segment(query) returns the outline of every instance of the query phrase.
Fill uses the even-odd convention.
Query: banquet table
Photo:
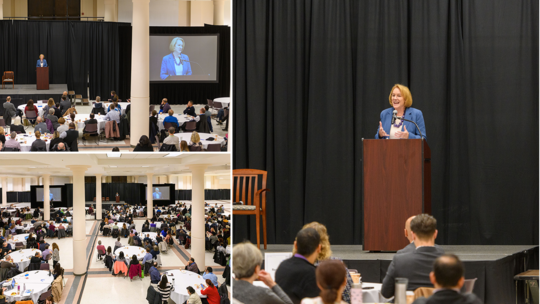
[[[75,121],[77,124],[78,130],[83,130],[85,126],[85,121],[89,120],[90,118],[90,114],[76,114],[75,117]],[[105,126],[107,122],[104,115],[95,115],[95,119],[97,120],[98,124],[98,128],[97,130],[98,134],[102,132],[105,128]],[[71,122],[71,118],[69,118],[65,117],[67,122],[67,123]]]
[[[11,217],[11,220],[16,222],[17,221],[21,218],[17,217]],[[6,222],[8,221],[9,217],[7,218],[3,218],[3,221]]]
[[[157,233],[155,232],[141,232],[139,236],[141,239],[142,240],[144,241],[144,238],[146,238],[148,234],[150,236],[148,237],[154,241],[156,241],[156,239]]]
[[[35,253],[39,251],[41,254],[41,251],[37,249],[22,249],[20,250],[11,252],[9,255],[13,260],[13,262],[17,264],[19,271],[24,272],[24,269],[29,266],[31,257],[35,256]]]
[[[168,219],[175,219],[178,217],[175,215],[167,214],[163,214],[162,216],[161,214],[159,218]]]
[[[38,110],[38,116],[43,116],[43,107],[48,104],[44,103],[40,104],[38,103],[34,103],[34,106],[36,106]],[[18,106],[18,109],[22,111],[24,115],[24,110],[26,106],[26,104],[22,104]]]
[[[24,299],[29,299],[31,298],[34,303],[38,303],[39,298],[42,294],[48,290],[54,280],[54,276],[49,275],[49,271],[30,271],[18,275],[12,278],[15,280],[16,284],[15,289],[7,291],[5,295],[8,302],[16,301],[20,301]],[[20,293],[16,290],[19,285],[22,287]],[[32,291],[27,293],[23,291],[24,286],[28,290]]]
[[[224,137],[219,136],[214,134],[206,133],[198,133],[201,141],[203,144],[204,149],[207,149],[209,144],[213,144],[218,143],[222,146],[226,143]],[[192,133],[188,132],[184,133],[176,133],[175,136],[179,138],[180,142],[183,140],[187,142],[188,146],[191,141],[191,139]],[[208,138],[214,138],[214,140],[210,141],[206,140]],[[218,140],[215,140],[216,136],[217,136]]]
[[[130,103],[128,102],[118,102],[118,105],[120,105],[122,110],[122,113],[120,114],[125,114],[125,111],[127,107]],[[109,102],[101,102],[106,113],[108,112],[108,108],[111,103]],[[93,103],[92,105],[93,109],[95,107],[95,103]]]
[[[206,296],[201,294],[201,288],[200,284],[206,284],[202,276],[190,271],[184,270],[170,270],[165,272],[166,276],[167,274],[168,281],[172,283],[174,287],[174,291],[172,291],[170,296],[171,300],[177,303],[184,303],[189,297],[186,287],[190,286],[194,288],[196,293],[202,298],[206,298]]]
[[[32,130],[31,132],[30,130],[29,134],[17,134],[16,140],[18,141],[21,147],[21,152],[30,152],[32,143],[36,140],[36,138]],[[50,140],[52,137],[52,135],[46,133],[46,135],[41,135],[41,139],[45,141],[47,149],[48,150],[49,150]]]
[[[126,246],[119,248],[114,252],[115,256],[118,256],[121,251],[124,252],[124,256],[128,259],[129,259],[134,255],[136,255],[139,260],[143,259],[146,253],[145,249],[143,247],[135,246]]]
[[[22,226],[16,225],[15,227],[17,230],[28,231],[35,226],[32,225],[30,224],[26,226],[27,227],[20,225]]]
[[[221,98],[217,98],[212,101],[215,103],[217,102],[221,103],[223,108],[226,107],[228,107],[230,103],[230,97],[219,97]]]
[[[194,119],[193,118],[193,117],[187,115],[181,114],[173,114],[173,116],[177,118],[179,123],[179,126],[181,126],[186,122]],[[157,124],[159,129],[160,130],[164,129],[164,125],[163,122],[166,117],[170,115],[166,114],[159,114],[158,116],[158,120]]]
[[[15,248],[15,244],[18,242],[24,243],[23,244],[25,247],[26,245],[26,239],[28,238],[29,234],[20,234],[13,236],[14,237],[10,240],[8,240],[8,243],[12,245],[12,248]],[[16,229],[18,229],[17,227],[21,227],[16,225]]]

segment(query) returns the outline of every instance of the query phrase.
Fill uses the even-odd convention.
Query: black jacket
[[[449,289],[444,289],[434,293],[431,297],[427,298],[422,297],[415,300],[412,304],[482,304],[482,301],[473,294],[461,294],[453,290]]]
[[[147,290],[147,295],[146,299],[149,303],[150,304],[162,304],[162,294],[157,291],[156,291],[154,287],[150,285]]]
[[[317,285],[316,276],[316,267],[304,259],[296,257],[291,257],[280,264],[275,274],[275,281],[295,304],[299,304],[303,298],[311,298],[319,296],[320,291]]]

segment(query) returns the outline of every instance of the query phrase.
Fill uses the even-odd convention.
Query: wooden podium
[[[37,90],[49,90],[49,68],[47,67],[36,67],[37,79]]]
[[[120,197],[118,196],[116,196],[116,203],[119,203],[120,201]]]
[[[405,221],[411,216],[423,213],[431,213],[431,153],[426,141],[421,139],[394,139],[390,140],[378,139],[363,140],[363,186],[364,236],[363,250],[372,251],[396,251],[405,247],[409,243],[404,235]]]

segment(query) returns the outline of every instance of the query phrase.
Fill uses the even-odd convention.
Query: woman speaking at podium
[[[171,42],[169,46],[169,49],[171,53],[163,57],[162,62],[160,75],[161,79],[165,79],[170,76],[181,75],[192,75],[192,72],[188,55],[182,53],[183,49],[185,48],[185,44],[183,39],[179,37],[175,37]]]
[[[424,120],[423,116],[421,111],[412,107],[412,96],[408,87],[400,84],[396,84],[391,89],[389,97],[389,102],[392,107],[384,110],[381,112],[380,117],[379,127],[375,137],[377,139],[418,139],[422,138],[427,139]],[[406,120],[414,121],[416,125],[412,122],[404,121],[402,118]],[[397,112],[394,119],[394,112],[397,111]]]
[[[44,55],[42,54],[40,54],[39,58],[37,61],[36,67],[47,67],[48,65],[47,66],[47,62],[44,58]]]

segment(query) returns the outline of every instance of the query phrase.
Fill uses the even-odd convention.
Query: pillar
[[[71,185],[73,182],[73,177],[69,177]]]
[[[96,219],[101,221],[102,217],[102,187],[101,189],[102,183],[101,174],[96,174],[96,206],[95,210],[96,214]]]
[[[73,172],[73,193],[78,194],[73,196],[73,271],[74,275],[84,275],[86,272],[86,240],[85,217],[85,190],[84,175],[89,166],[77,165],[72,165],[67,167]]]
[[[0,20],[3,19],[3,4],[4,0],[0,0]]]
[[[153,217],[153,194],[152,196],[153,190],[152,191],[153,186],[153,173],[147,173],[147,218],[150,219]]]
[[[205,219],[204,196],[204,175],[207,165],[190,165],[189,168],[192,173],[192,198],[191,205],[192,203],[191,224],[191,254],[200,269],[205,269]]]
[[[213,25],[224,25],[224,0],[215,0],[213,1],[214,5],[214,21]]]
[[[43,210],[44,214],[44,220],[48,221],[49,219],[50,221],[50,187],[49,189],[50,183],[50,176],[49,174],[46,174],[42,175],[43,186],[44,200],[44,206]]]
[[[104,21],[107,22],[111,22],[115,21],[114,18],[114,0],[104,0]]]
[[[1,178],[2,184],[2,204],[5,208],[7,205],[7,177],[3,177]]]
[[[150,103],[149,100],[149,0],[133,0],[132,35],[132,59],[131,82],[131,114],[132,116],[130,128],[130,143],[134,148],[142,135],[149,135],[149,125],[148,112]]]

